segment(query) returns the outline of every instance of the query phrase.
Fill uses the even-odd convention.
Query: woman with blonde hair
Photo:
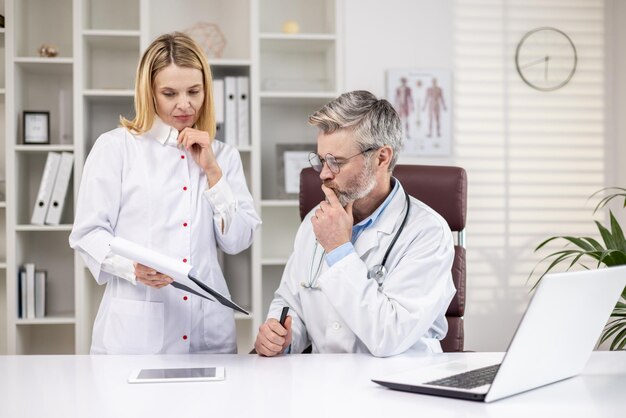
[[[144,52],[137,70],[135,92],[135,119],[121,118],[121,126],[98,137],[85,163],[77,204],[74,226],[69,239],[71,247],[80,253],[98,283],[107,285],[94,325],[91,353],[115,354],[190,353],[199,352],[236,353],[236,337],[233,311],[223,306],[170,286],[171,278],[150,268],[112,253],[108,247],[114,237],[120,237],[193,265],[200,279],[221,293],[230,296],[217,257],[217,247],[229,254],[237,253],[251,246],[254,231],[260,223],[247,187],[238,150],[214,139],[216,123],[213,102],[211,72],[201,48],[187,35],[177,32],[160,36]]]

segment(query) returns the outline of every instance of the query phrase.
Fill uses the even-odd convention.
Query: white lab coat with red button
[[[197,269],[199,278],[223,294],[230,295],[217,258],[217,246],[227,253],[237,253],[251,246],[254,231],[260,223],[247,187],[240,157],[236,149],[219,141],[213,141],[213,150],[223,173],[222,179],[209,190],[205,174],[188,152],[175,146],[178,131],[157,119],[148,133],[136,137],[122,127],[99,136],[84,165],[73,229],[69,238],[70,246],[79,252],[98,283],[107,285],[94,325],[91,353],[134,354],[205,352],[218,353],[236,353],[236,337],[233,311],[217,303],[188,294],[169,285],[158,290],[111,274],[109,244],[113,237],[118,236],[188,262]],[[132,260],[124,260],[132,272]],[[234,276],[231,280],[245,280]]]

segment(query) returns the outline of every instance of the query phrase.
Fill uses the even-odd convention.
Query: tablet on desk
[[[149,369],[137,369],[132,372],[128,379],[128,383],[174,382],[212,381],[223,380],[225,375],[224,367],[201,367],[197,368],[171,368]]]

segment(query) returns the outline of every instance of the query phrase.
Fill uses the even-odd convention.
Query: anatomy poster
[[[397,111],[400,117],[405,138],[404,155],[427,156],[449,156],[451,152],[452,135],[451,94],[452,81],[451,71],[443,70],[396,69],[387,71],[387,98]]]

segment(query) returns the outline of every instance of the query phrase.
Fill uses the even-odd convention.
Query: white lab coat
[[[387,274],[380,287],[375,280],[367,278],[368,270],[382,262],[382,258],[403,220],[406,208],[405,194],[401,186],[376,222],[363,231],[355,243],[356,252],[345,257],[329,268],[325,260],[320,263],[322,248],[317,244],[310,220],[315,210],[308,214],[297,232],[293,253],[288,261],[281,282],[270,307],[268,318],[278,318],[282,307],[286,305],[291,307],[290,314],[293,318],[291,353],[299,353],[312,343],[313,352],[327,353],[362,352],[381,357],[391,356],[408,351],[441,352],[440,340],[447,334],[446,310],[455,292],[451,274],[454,251],[452,234],[445,220],[432,209],[414,198],[410,199],[411,210],[405,227],[395,244],[386,262]],[[319,266],[320,273],[316,280],[312,280]],[[311,282],[314,288],[304,288]]]
[[[236,337],[233,311],[219,304],[181,291],[171,286],[155,289],[139,283],[135,284],[107,272],[102,263],[110,257],[109,244],[113,237],[118,236],[192,264],[197,269],[199,278],[218,291],[229,297],[228,289],[217,259],[216,246],[228,253],[238,253],[251,245],[254,231],[260,222],[246,184],[240,157],[236,149],[219,141],[213,141],[213,150],[223,173],[222,179],[209,190],[205,172],[194,162],[190,153],[175,146],[178,131],[157,119],[150,131],[140,136],[135,136],[122,127],[99,136],[84,165],[73,230],[70,236],[70,246],[79,252],[98,283],[107,285],[94,325],[91,352],[117,354],[186,353],[195,352],[236,353]],[[243,280],[234,276],[231,280]]]

